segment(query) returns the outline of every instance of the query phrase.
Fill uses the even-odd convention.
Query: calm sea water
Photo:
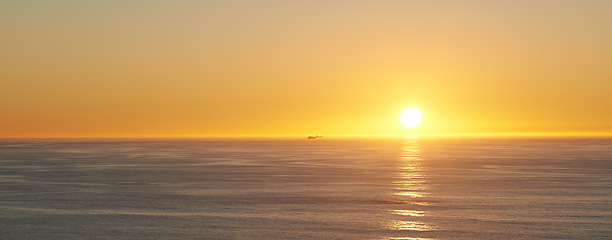
[[[384,140],[364,139],[342,140],[324,138],[315,140],[297,139],[103,140],[6,140],[0,141],[0,239],[608,239],[612,238],[612,139],[402,139]]]

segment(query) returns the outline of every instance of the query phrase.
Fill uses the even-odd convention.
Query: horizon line
[[[326,135],[317,134],[320,136],[331,138],[399,138],[409,136],[423,138],[492,138],[543,137],[612,137],[612,132],[606,131],[604,132],[514,132],[480,133],[446,133],[442,134],[438,133],[410,134],[331,134]],[[184,139],[229,138],[304,138],[315,135],[299,134],[272,134],[268,135],[260,134],[250,134],[248,135],[156,135],[144,135],[104,136],[30,136],[0,137],[0,140],[35,139],[123,139]]]

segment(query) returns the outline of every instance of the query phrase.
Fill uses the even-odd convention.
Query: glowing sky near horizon
[[[426,117],[416,131],[421,134],[565,132],[612,132],[612,47],[611,1],[292,1],[0,1],[0,113],[0,137],[122,137],[332,135],[402,135],[403,127],[396,116],[407,106],[416,106]]]

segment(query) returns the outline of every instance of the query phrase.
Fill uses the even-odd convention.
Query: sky
[[[612,13],[612,0],[475,1],[280,1],[109,0],[99,1],[54,0],[3,0],[0,7],[0,138],[101,137],[303,136],[316,134],[328,136],[495,134],[612,134]],[[416,107],[423,113],[423,121],[417,128],[409,129],[401,125],[398,114],[407,107]]]

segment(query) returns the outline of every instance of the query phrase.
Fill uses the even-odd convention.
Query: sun
[[[410,107],[403,110],[400,115],[400,120],[404,126],[411,127],[415,127],[419,125],[422,119],[422,115],[420,111],[414,107]]]

